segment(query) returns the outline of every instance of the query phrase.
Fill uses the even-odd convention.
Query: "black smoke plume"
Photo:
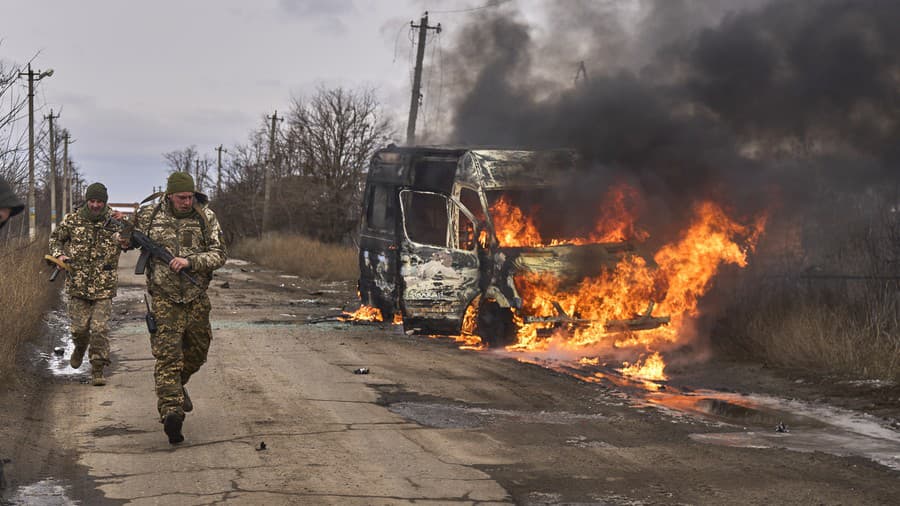
[[[454,50],[446,57],[453,80],[454,111],[448,142],[469,145],[495,145],[537,148],[574,147],[598,176],[569,190],[574,201],[595,199],[611,181],[622,180],[637,185],[648,199],[662,229],[680,221],[696,200],[713,199],[749,216],[771,206],[789,207],[798,212],[820,201],[828,191],[859,192],[898,187],[900,151],[900,2],[889,0],[844,0],[712,2],[660,1],[631,3],[635,11],[623,14],[615,2],[557,2],[544,13],[549,22],[539,30],[525,22],[525,15],[509,4],[489,14],[480,13],[459,29]],[[572,81],[580,60],[586,62],[587,77]]]

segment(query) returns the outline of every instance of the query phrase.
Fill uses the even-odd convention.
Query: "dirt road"
[[[16,504],[532,504],[893,504],[900,493],[900,436],[890,426],[897,402],[896,389],[878,389],[880,417],[831,408],[817,416],[813,408],[833,398],[814,384],[778,378],[756,367],[714,364],[687,370],[655,395],[610,378],[586,382],[562,371],[516,360],[504,353],[463,351],[449,340],[405,335],[399,326],[327,322],[307,325],[307,317],[332,314],[354,305],[354,284],[315,284],[232,260],[215,278],[212,289],[214,338],[208,363],[188,386],[196,408],[185,420],[185,443],[170,447],[156,418],[151,358],[141,302],[142,279],[130,274],[135,256],[123,255],[120,296],[116,299],[111,375],[105,388],[87,385],[88,365],[79,372],[67,370],[63,357],[44,357],[51,370],[39,383],[4,396],[2,459],[6,457],[4,502]],[[818,400],[820,404],[796,403],[794,412],[809,411],[787,420],[788,432],[775,432],[771,411],[746,407],[741,397],[759,407],[772,397],[729,393],[728,389],[746,393],[787,392]],[[841,440],[826,421],[848,416],[845,427],[866,427],[864,436],[845,431]],[[696,396],[701,387],[718,387],[718,395]],[[859,451],[841,451],[859,445]]]

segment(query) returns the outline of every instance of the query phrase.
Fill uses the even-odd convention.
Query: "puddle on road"
[[[79,503],[70,499],[67,494],[67,487],[60,482],[51,479],[47,479],[36,483],[18,488],[9,498],[3,499],[2,504],[17,505],[40,506],[73,506]]]
[[[46,336],[43,341],[44,345],[38,344],[35,353],[35,359],[38,364],[42,364],[54,377],[69,378],[88,375],[90,371],[90,364],[87,356],[78,370],[70,367],[69,360],[74,349],[74,344],[71,338],[70,321],[66,312],[67,296],[63,294],[60,308],[52,311],[47,314],[44,331]],[[114,303],[143,301],[144,291],[143,287],[119,287]],[[122,308],[114,305],[112,318],[119,316],[115,313]]]
[[[37,359],[41,362],[45,363],[47,368],[54,377],[73,377],[90,373],[90,362],[86,359],[79,369],[72,369],[69,364],[69,359],[74,349],[74,344],[71,339],[68,316],[63,309],[53,311],[48,314],[45,331],[47,335],[45,349],[39,349]]]
[[[725,446],[755,448],[781,448],[801,452],[822,452],[839,456],[862,456],[895,470],[900,470],[900,434],[883,425],[883,421],[870,415],[829,406],[754,394],[745,395],[708,391],[697,391],[688,396],[660,396],[658,392],[648,395],[647,402],[684,412],[705,414],[728,424],[743,426],[744,432],[734,432],[691,434],[691,438],[697,441]]]
[[[465,405],[445,404],[430,402],[395,402],[388,405],[390,411],[423,426],[441,428],[475,428],[493,423],[502,418],[513,420],[518,422],[567,425],[580,421],[602,419],[606,416],[599,414],[583,414],[563,412],[550,412],[546,411],[536,412],[520,411],[496,409]]]
[[[690,436],[695,441],[726,446],[754,448],[781,448],[801,452],[821,452],[839,456],[858,456],[866,458],[896,470],[900,470],[900,432],[888,427],[888,422],[867,414],[826,405],[786,399],[760,394],[745,394],[705,390],[680,389],[665,383],[635,379],[623,376],[613,368],[562,360],[534,359],[521,361],[565,373],[586,382],[610,384],[634,405],[640,408],[652,406],[673,417],[701,421],[724,428],[737,428],[742,432],[697,433]]]

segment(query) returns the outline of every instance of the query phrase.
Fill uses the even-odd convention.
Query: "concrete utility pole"
[[[223,149],[223,145],[220,144],[219,146],[215,148],[217,152],[217,176],[216,193],[216,197],[219,198],[221,194],[222,190],[221,184],[222,174],[222,154],[223,152],[227,153],[227,149]]]
[[[195,171],[194,177],[195,181],[196,191],[202,193],[201,187],[200,174],[201,173],[200,168],[200,158],[198,157],[195,161]]]
[[[419,102],[421,97],[421,81],[422,67],[424,56],[427,30],[432,29],[439,33],[441,32],[441,26],[439,22],[437,26],[428,26],[428,13],[426,11],[420,21],[420,25],[415,25],[411,20],[410,27],[419,29],[416,61],[407,129],[407,145],[415,145],[415,133]]]
[[[74,205],[72,191],[72,186],[70,166],[68,154],[68,147],[72,142],[68,130],[64,130],[63,135],[64,148],[63,153],[63,190],[62,194],[63,201],[62,206],[63,214],[72,212]]]
[[[59,118],[59,114],[54,115],[51,107],[50,115],[43,117],[49,121],[50,149],[50,184],[51,228],[51,232],[56,229],[57,221],[56,194],[56,181],[57,177],[56,164],[56,137],[54,127],[54,119]]]
[[[276,160],[275,147],[276,121],[283,121],[283,118],[279,118],[276,110],[272,116],[267,116],[271,121],[269,154],[270,160],[266,167],[264,187],[264,202],[262,232],[269,230],[271,223],[271,192],[274,176],[274,167]]]
[[[36,235],[35,211],[36,207],[36,201],[34,171],[34,108],[33,104],[34,90],[34,82],[53,75],[53,70],[41,71],[32,71],[30,62],[27,68],[27,72],[19,72],[18,77],[28,77],[28,96],[29,118],[29,192],[28,197],[29,219],[29,240],[34,240]]]

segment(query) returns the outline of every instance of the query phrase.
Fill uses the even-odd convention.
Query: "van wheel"
[[[510,345],[516,343],[516,338],[517,328],[513,320],[513,316],[512,311],[508,308],[503,308],[495,301],[487,301],[480,304],[476,321],[475,332],[487,346],[492,348]]]
[[[382,317],[382,321],[389,323],[393,322],[395,312],[394,308],[392,304],[380,301],[376,307],[378,308],[380,312]]]

